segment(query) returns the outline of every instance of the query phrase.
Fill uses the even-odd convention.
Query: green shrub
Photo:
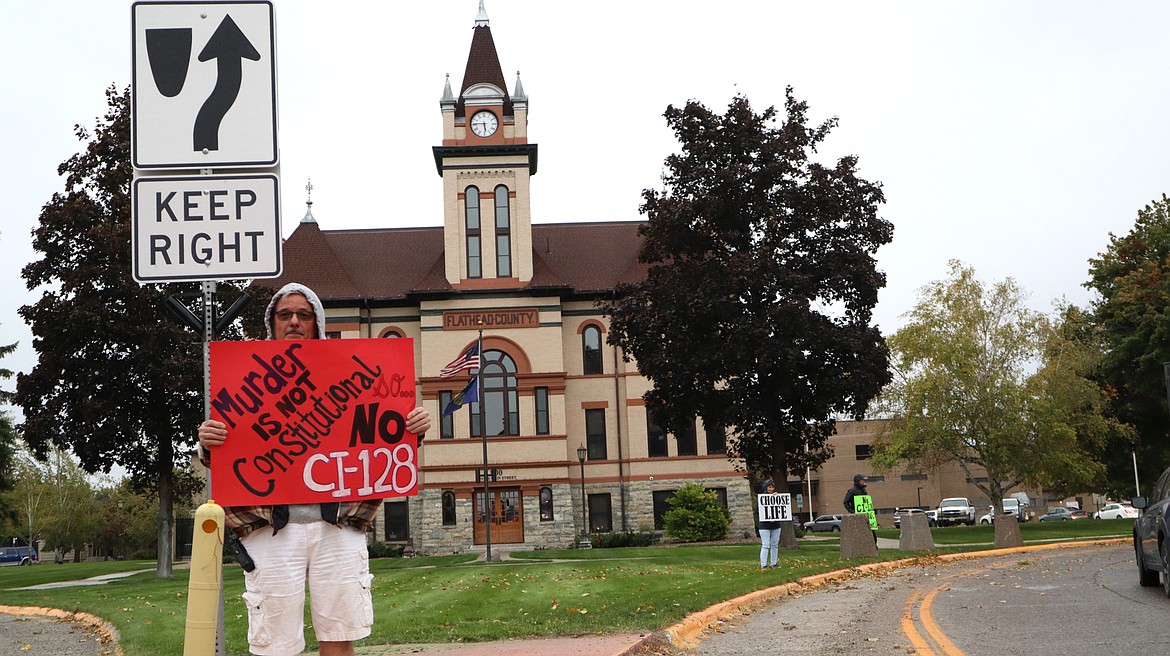
[[[607,533],[599,533],[590,536],[593,548],[614,548],[651,546],[654,542],[653,535],[648,533],[628,532],[611,532]]]
[[[684,542],[721,540],[726,538],[731,520],[730,514],[720,503],[716,494],[705,490],[702,486],[692,483],[688,483],[680,488],[667,502],[672,508],[662,516],[666,535]]]
[[[402,556],[405,546],[398,544],[394,544],[378,541],[372,541],[367,544],[369,558],[397,558]]]

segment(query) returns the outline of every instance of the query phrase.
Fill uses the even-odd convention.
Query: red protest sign
[[[338,340],[214,342],[210,345],[211,417],[228,425],[226,443],[212,450],[211,472],[213,496],[220,505],[263,505],[325,502],[411,496],[418,492],[417,437],[405,430],[405,416],[416,406],[413,343],[410,339],[350,339]]]

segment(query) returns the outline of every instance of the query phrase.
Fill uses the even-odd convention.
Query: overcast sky
[[[486,0],[487,13],[510,92],[518,70],[529,99],[529,140],[541,148],[531,196],[534,223],[637,220],[641,190],[659,186],[663,159],[677,147],[661,116],[666,106],[696,99],[721,113],[735,94],[745,94],[757,109],[783,104],[789,84],[817,122],[835,116],[841,123],[820,152],[825,161],[856,153],[863,178],[883,182],[887,201],[880,213],[895,225],[894,242],[878,252],[879,266],[889,275],[875,317],[885,334],[895,332],[922,286],[945,275],[949,258],[972,265],[985,283],[1013,276],[1031,295],[1032,307],[1048,312],[1056,298],[1087,304],[1087,260],[1106,248],[1109,233],[1127,233],[1139,209],[1170,189],[1170,4],[1161,0],[1108,2],[1077,0],[960,2],[860,1],[615,1]],[[430,148],[441,141],[440,98],[446,73],[459,89],[479,0],[442,0],[415,3],[276,0],[283,234],[290,234],[305,211],[305,183],[312,177],[313,213],[323,229],[441,226],[443,193]],[[131,75],[131,3],[106,0],[49,0],[6,4],[3,55],[3,213],[0,222],[0,344],[20,343],[18,351],[0,364],[24,372],[36,365],[31,334],[15,310],[38,297],[25,289],[19,270],[36,257],[29,238],[43,204],[64,187],[56,166],[83,147],[73,135],[74,123],[91,128],[106,108],[104,89],[129,86]]]

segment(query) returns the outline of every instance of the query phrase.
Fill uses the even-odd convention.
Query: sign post
[[[282,271],[278,166],[275,15],[271,1],[229,0],[222,2],[134,2],[132,8],[131,158],[134,169],[132,224],[133,278],[142,284],[191,281],[202,282],[205,408],[209,400],[208,348],[214,328],[211,311],[217,279],[278,277]],[[220,576],[215,645],[189,640],[184,652],[189,656],[211,650],[224,655],[222,580]],[[188,623],[207,624],[203,611],[188,605]],[[228,169],[231,175],[217,175],[215,169]],[[210,559],[219,565],[218,551]]]

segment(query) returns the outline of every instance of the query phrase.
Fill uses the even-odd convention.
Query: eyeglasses
[[[290,321],[294,315],[301,322],[307,322],[311,320],[315,320],[315,315],[313,312],[305,310],[294,311],[288,310],[282,310],[275,313],[276,318],[281,321]]]

